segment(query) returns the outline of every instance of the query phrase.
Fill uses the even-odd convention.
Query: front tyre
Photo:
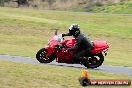
[[[88,58],[88,60],[85,64],[84,62],[84,66],[88,68],[93,68],[91,69],[96,68],[100,66],[101,66],[104,60],[104,57],[102,53],[100,53],[96,55]]]
[[[41,63],[48,63],[52,62],[55,58],[55,55],[53,54],[48,57],[46,57],[47,52],[48,53],[46,49],[44,48],[43,48],[39,50],[36,55],[36,59]]]

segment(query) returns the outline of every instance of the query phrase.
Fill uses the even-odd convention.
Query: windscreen
[[[57,42],[62,42],[64,40],[62,36],[63,35],[57,35],[53,37],[53,40]]]

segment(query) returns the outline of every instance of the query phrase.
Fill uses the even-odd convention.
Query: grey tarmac
[[[122,74],[132,76],[132,67],[128,67],[118,66],[107,65],[103,65],[95,69],[92,70],[98,71],[102,71],[112,73],[118,74]],[[28,57],[14,56],[4,55],[0,55],[0,61],[3,60],[5,60],[15,62],[19,62],[29,64],[37,64],[40,65],[38,64],[43,65],[41,64],[36,60],[38,59]],[[78,68],[82,68],[82,67],[86,69],[88,68],[86,68],[82,65],[78,64],[70,64],[62,63],[58,63],[54,61],[48,64],[45,65],[53,65],[58,66],[69,67]]]

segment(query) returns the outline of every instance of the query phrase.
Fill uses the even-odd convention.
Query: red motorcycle
[[[83,65],[88,68],[96,68],[102,65],[102,64],[104,60],[104,56],[105,54],[105,56],[107,55],[106,51],[107,51],[109,47],[107,43],[105,42],[107,41],[93,41],[94,48],[89,52],[88,53],[88,54],[82,57],[79,57],[79,63],[75,63],[72,58],[79,50],[79,49],[75,51],[73,51],[65,52],[67,48],[69,48],[73,47],[75,43],[75,39],[74,38],[70,38],[64,39],[62,36],[62,34],[57,34],[57,29],[54,36],[53,34],[52,38],[51,36],[48,42],[48,46],[46,46],[38,51],[36,55],[36,59],[41,63],[49,63],[56,59],[56,62],[60,63],[75,64],[79,64]],[[103,52],[104,54],[103,56]]]

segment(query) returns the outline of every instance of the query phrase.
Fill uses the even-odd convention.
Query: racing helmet
[[[80,33],[80,26],[77,24],[72,24],[69,28],[69,33],[75,37],[77,37]]]

